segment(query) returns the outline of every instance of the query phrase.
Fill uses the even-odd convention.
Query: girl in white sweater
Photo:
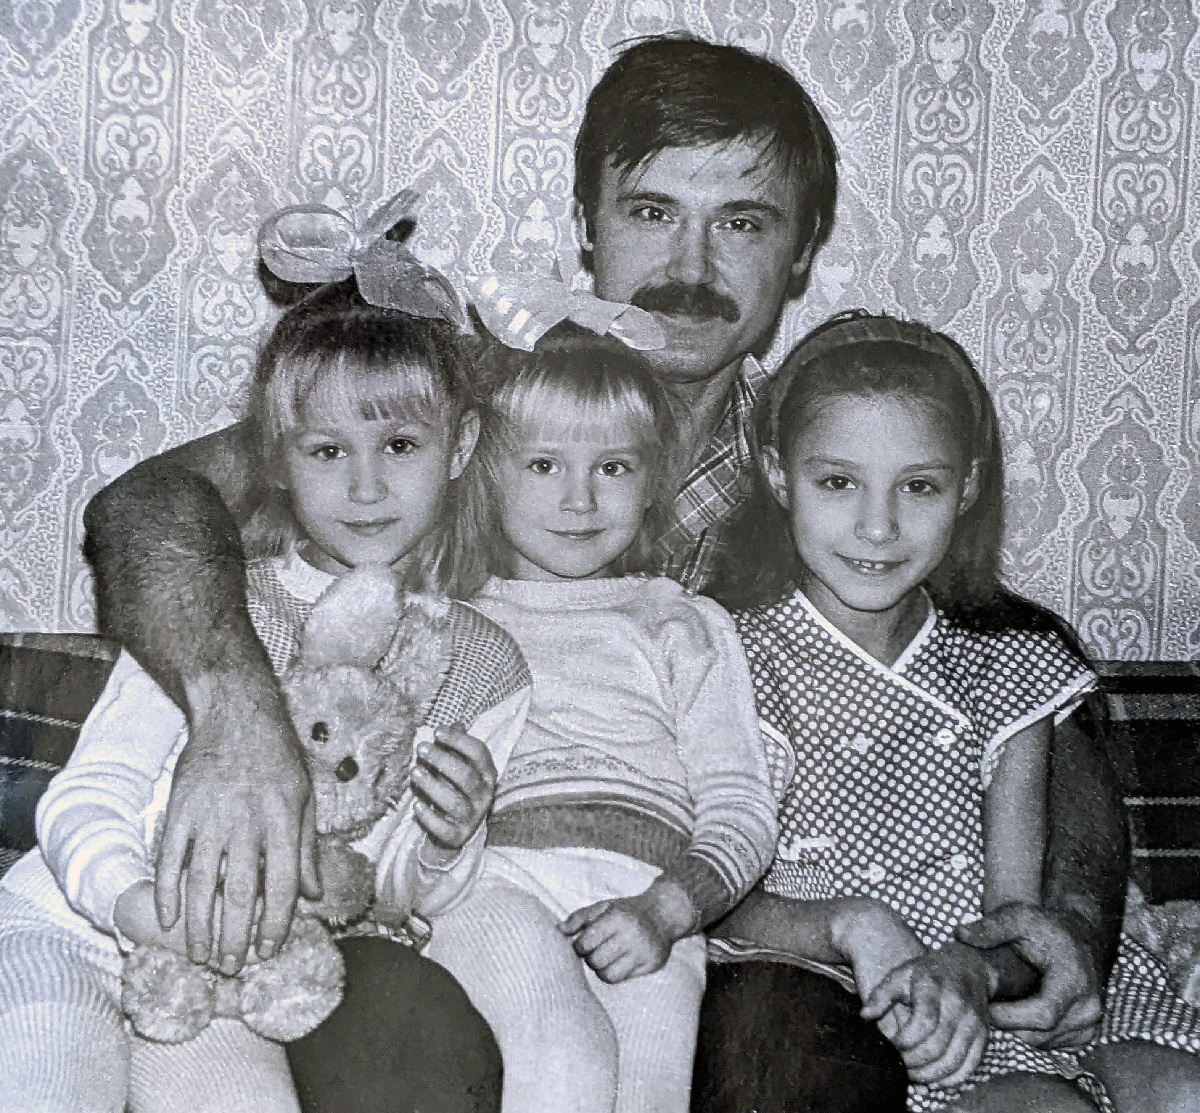
[[[453,972],[497,1035],[504,1061],[504,1113],[686,1113],[705,964],[704,928],[730,910],[765,870],[773,855],[776,817],[748,670],[730,618],[717,604],[686,593],[674,581],[640,574],[676,487],[670,406],[648,363],[620,342],[560,326],[531,353],[496,349],[487,360],[479,464],[480,504],[492,514],[496,575],[473,602],[517,639],[535,680],[528,720],[497,790],[482,875],[466,899],[436,921],[427,955]]]
[[[218,1113],[253,1108],[256,1113],[299,1113],[284,1050],[233,1019],[217,1019],[196,1038],[179,1044],[154,1043],[131,1032],[120,1008],[122,950],[131,943],[156,943],[187,953],[182,919],[164,930],[154,909],[152,836],[166,806],[175,763],[188,737],[184,713],[128,654],[121,655],[66,767],[50,784],[36,811],[39,844],[0,880],[0,1113]],[[250,421],[262,454],[263,514],[289,538],[283,555],[250,563],[246,587],[253,624],[277,672],[288,666],[299,631],[318,597],[347,568],[371,562],[423,580],[432,572],[445,588],[469,562],[454,562],[443,508],[474,444],[477,423],[462,351],[451,324],[366,303],[351,280],[318,290],[283,316],[258,361]],[[355,846],[377,863],[377,898],[397,914],[429,914],[452,903],[470,883],[483,853],[482,820],[492,799],[494,779],[519,733],[529,701],[529,674],[511,638],[472,608],[451,602],[447,610],[451,648],[441,684],[424,717],[437,734],[411,774],[416,800],[406,794]]]

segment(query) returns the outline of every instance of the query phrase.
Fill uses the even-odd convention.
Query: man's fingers
[[[262,881],[262,912],[258,928],[257,951],[262,958],[270,957],[279,949],[289,930],[298,894],[300,860],[296,850],[296,845],[280,825],[279,833],[269,832],[263,858]]]
[[[1041,911],[1015,902],[1002,907],[977,921],[959,926],[955,934],[961,942],[984,950],[1011,943],[1023,957],[1039,969],[1044,969],[1053,947],[1059,942],[1055,928]]]
[[[299,859],[299,884],[302,895],[311,900],[320,900],[324,892],[319,871],[317,849],[315,819],[315,802],[310,793],[301,816]]]
[[[220,847],[198,839],[193,843],[190,864],[187,872],[184,902],[186,934],[189,958],[196,963],[208,963],[211,954],[213,934],[213,912],[219,880]]]
[[[594,920],[575,935],[573,942],[576,953],[581,956],[597,954],[607,944],[618,937],[619,926],[613,917],[601,916]]]
[[[577,910],[573,912],[559,924],[560,930],[567,935],[573,935],[606,913],[611,905],[611,901],[601,901]]]
[[[602,966],[595,961],[595,955],[588,959],[589,964],[598,977],[607,984],[617,984],[626,980],[638,973],[641,967],[640,961],[633,954],[621,954],[611,962]]]
[[[241,843],[238,853],[230,849],[226,854],[226,870],[222,889],[221,918],[218,951],[218,965],[223,974],[232,975],[244,964],[252,930],[258,882],[258,854]]]
[[[192,835],[191,828],[168,808],[155,876],[155,906],[160,925],[164,931],[169,930],[178,920],[180,909],[180,892],[184,868]]]

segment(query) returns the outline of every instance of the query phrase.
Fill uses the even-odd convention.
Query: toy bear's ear
[[[448,603],[442,598],[426,594],[409,594],[405,596],[403,614],[380,668],[416,707],[426,708],[435,695],[448,669],[452,650],[452,640]]]
[[[335,664],[355,665],[372,668],[378,664],[389,648],[399,623],[403,604],[400,585],[394,573],[383,565],[360,565],[333,582],[321,596],[305,625],[297,663],[304,668]]]

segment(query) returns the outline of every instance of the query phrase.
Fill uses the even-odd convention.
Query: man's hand
[[[414,815],[417,822],[436,847],[456,853],[471,839],[490,810],[495,796],[497,773],[491,754],[483,742],[456,726],[439,728],[435,733],[435,742],[420,749],[412,774],[412,785],[415,797]]]
[[[1035,1046],[1055,1048],[1085,1045],[1094,1038],[1101,1015],[1101,988],[1094,955],[1070,927],[1067,919],[1053,911],[1021,902],[1005,906],[975,922],[958,928],[959,941],[986,950],[1007,944],[1042,974],[1040,987],[1034,994],[1019,1001],[993,1003],[990,1008],[991,1023],[998,1028],[1009,1030]]]
[[[987,1042],[987,1020],[990,974],[985,960],[969,948],[952,945],[907,961],[889,973],[864,1001],[862,1016],[880,1023],[880,1028],[899,1051],[912,1081],[952,1087],[964,1081],[977,1066]]]
[[[656,972],[667,962],[674,942],[696,930],[697,913],[690,897],[678,884],[658,879],[643,893],[632,897],[606,900],[577,910],[560,923],[560,930],[572,938],[575,951],[604,982],[612,984]]]
[[[164,930],[171,930],[179,917],[182,894],[188,954],[194,962],[212,962],[227,974],[235,973],[246,960],[258,901],[261,865],[261,911],[257,934],[257,952],[264,958],[274,953],[286,936],[300,886],[308,897],[319,898],[311,788],[301,750],[282,701],[272,683],[260,688],[248,675],[226,674],[199,681],[189,692],[190,738],[177,762],[159,855],[155,891],[158,918]],[[223,899],[218,933],[213,914],[219,888]]]

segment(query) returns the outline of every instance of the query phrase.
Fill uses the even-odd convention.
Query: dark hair
[[[673,405],[653,368],[640,354],[612,336],[600,336],[567,322],[548,332],[531,353],[506,347],[495,340],[484,340],[476,360],[481,426],[477,450],[469,466],[472,530],[491,554],[492,572],[507,576],[507,550],[497,512],[500,461],[513,447],[520,428],[532,421],[567,419],[585,429],[595,429],[614,414],[632,419],[652,454],[649,504],[639,536],[613,567],[615,575],[641,571],[649,565],[653,543],[662,533],[675,496],[677,481],[678,432]]]
[[[469,356],[453,324],[371,304],[360,295],[354,277],[317,287],[284,313],[259,351],[246,414],[257,458],[253,474],[258,484],[241,523],[250,556],[276,554],[297,540],[298,531],[291,509],[290,495],[277,485],[281,441],[302,421],[309,405],[323,412],[353,412],[368,420],[392,420],[409,414],[446,422],[453,436],[466,412],[475,408]],[[459,542],[455,498],[446,498],[438,526],[422,544],[414,564],[429,581],[456,594],[469,594],[479,586],[479,576],[465,570],[469,562]]]
[[[738,140],[762,143],[764,158],[778,159],[797,185],[802,232],[797,252],[804,244],[818,250],[832,230],[836,199],[836,146],[822,115],[804,89],[783,66],[734,46],[708,43],[684,34],[647,38],[626,49],[603,75],[590,94],[575,144],[575,193],[590,235],[604,166],[610,162],[623,178],[665,149],[726,144]]]
[[[818,405],[833,397],[893,395],[922,401],[940,411],[965,464],[978,461],[978,493],[972,505],[958,517],[947,554],[926,585],[938,606],[974,625],[1000,601],[999,558],[1003,526],[1004,488],[1002,448],[995,410],[987,390],[969,357],[954,341],[922,324],[856,312],[833,318],[813,331],[791,352],[755,411],[753,432],[755,459],[761,460],[761,446],[773,445],[783,460]],[[794,587],[800,566],[787,515],[768,488],[760,467],[756,469],[755,488],[730,532],[733,539],[720,562],[714,595],[734,608],[772,602]]]

